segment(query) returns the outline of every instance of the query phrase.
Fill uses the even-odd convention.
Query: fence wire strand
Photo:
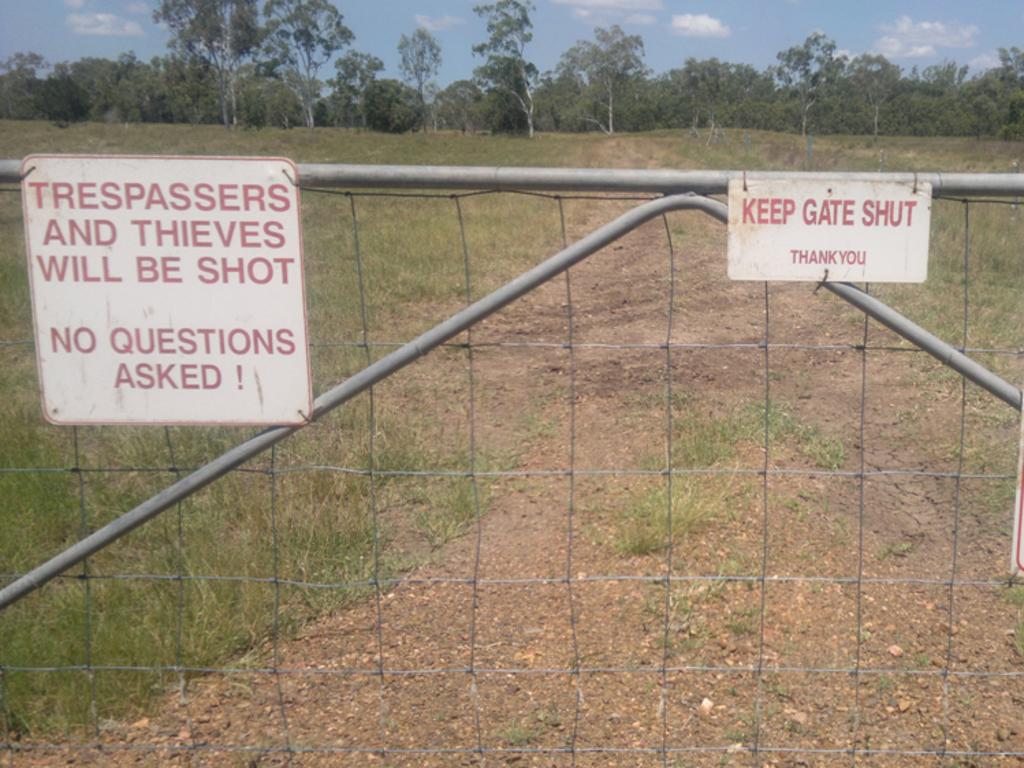
[[[667,511],[664,601],[663,647],[661,663],[660,696],[660,710],[662,733],[662,766],[668,768],[669,726],[669,686],[668,675],[671,628],[672,624],[673,584],[672,580],[674,547],[673,533],[674,517],[674,490],[673,475],[670,470],[673,465],[673,443],[674,437],[673,418],[672,352],[669,346],[673,332],[674,309],[676,285],[676,256],[670,227],[667,218],[662,216],[665,233],[668,259],[668,289],[665,340],[665,481]]]
[[[768,470],[770,465],[771,443],[770,419],[771,415],[771,369],[768,343],[771,337],[770,290],[769,282],[763,283],[763,395],[764,399],[763,428],[763,467],[761,491],[761,540],[759,585],[758,636],[757,664],[755,669],[756,685],[753,750],[755,763],[760,763],[764,702],[764,676],[766,641],[766,618],[769,541],[769,479]]]
[[[83,673],[86,678],[89,695],[88,703],[89,719],[89,727],[95,737],[99,737],[99,721],[95,671],[93,665],[93,611],[90,561],[87,557],[82,563],[80,577],[82,586],[83,608],[83,650],[84,658]],[[73,447],[73,472],[77,480],[79,523],[79,536],[84,539],[91,531],[87,502],[85,477],[78,469],[82,463],[81,456],[80,431],[77,426],[70,429]]]
[[[571,650],[572,655],[571,676],[573,688],[573,714],[569,745],[572,767],[577,766],[577,748],[583,698],[580,675],[581,661],[578,636],[578,609],[573,577],[574,567],[574,527],[576,523],[575,509],[576,487],[576,453],[577,431],[576,427],[577,371],[571,274],[571,269],[565,271],[566,319],[566,339],[569,363],[568,414],[569,423],[568,460],[568,493],[566,530],[567,540],[566,569],[565,581],[570,614]],[[568,246],[564,201],[560,196],[557,200],[561,242],[563,248]]]
[[[185,726],[194,747],[196,743],[194,736],[195,730],[192,720],[188,698],[187,683],[184,660],[184,644],[186,597],[185,550],[185,524],[183,503],[179,502],[175,507],[176,538],[175,565],[176,574],[173,578],[177,582],[174,648],[174,671],[177,681],[178,701],[185,718]],[[171,469],[176,481],[182,477],[178,464],[170,427],[164,427],[163,434]]]
[[[468,386],[468,406],[469,474],[473,503],[474,531],[475,535],[474,546],[470,628],[470,696],[473,703],[473,716],[477,755],[484,755],[482,720],[476,664],[477,640],[477,626],[479,603],[483,524],[478,481],[476,474],[477,453],[476,448],[476,380],[474,360],[473,328],[466,330],[466,351]],[[460,199],[456,195],[454,199],[464,271],[465,303],[468,307],[473,301],[473,288],[468,243]]]
[[[775,291],[765,282],[761,294],[759,339],[744,341],[679,341],[679,304],[695,284],[689,251],[679,260],[672,223],[663,216],[665,258],[664,341],[596,341],[583,337],[575,268],[564,272],[564,332],[547,339],[496,339],[489,329],[470,329],[438,350],[464,361],[464,378],[449,370],[446,379],[465,383],[465,461],[457,466],[395,467],[383,458],[381,431],[387,408],[380,384],[366,393],[366,461],[297,462],[274,446],[266,463],[236,470],[250,482],[266,482],[270,529],[270,575],[196,572],[189,563],[186,506],[176,505],[166,573],[103,572],[88,558],[79,572],[62,575],[51,588],[63,589],[81,581],[81,663],[15,663],[0,649],[0,759],[15,766],[19,757],[65,752],[164,756],[176,752],[201,760],[268,758],[288,765],[308,757],[398,760],[452,759],[479,766],[493,759],[562,758],[574,767],[590,758],[653,760],[666,768],[689,759],[808,760],[843,761],[855,766],[875,759],[1024,760],[1024,749],[965,748],[954,732],[957,689],[966,683],[1009,686],[1024,681],[1024,668],[962,664],[957,654],[958,603],[965,588],[993,591],[1016,585],[1013,581],[965,571],[965,482],[999,485],[1013,478],[1006,473],[967,465],[970,388],[960,377],[955,468],[942,470],[869,464],[869,395],[876,397],[868,378],[885,365],[885,356],[920,351],[881,335],[865,316],[856,342],[782,339]],[[676,451],[681,356],[708,352],[757,354],[762,405],[759,466],[679,467]],[[491,353],[541,355],[564,362],[564,445],[555,467],[495,468],[481,448],[482,372]],[[353,339],[326,328],[311,346],[320,350],[352,350],[369,366],[376,354],[404,343],[371,331],[374,260],[360,199],[444,205],[461,269],[460,303],[470,305],[483,267],[476,268],[464,200],[512,195],[550,202],[558,218],[557,241],[568,245],[567,204],[624,203],[653,199],[638,195],[559,195],[526,191],[449,193],[304,189],[305,194],[346,199],[351,252],[358,302]],[[853,466],[824,469],[785,465],[784,442],[774,437],[773,408],[783,401],[773,388],[787,353],[852,353],[860,383],[850,390],[859,413],[853,428],[857,442]],[[584,460],[582,354],[656,354],[665,406],[651,440],[664,436],[663,460],[651,466],[600,467]],[[287,571],[281,552],[288,478],[320,474],[365,484],[372,544],[370,568],[355,579],[321,581]],[[388,483],[400,479],[468,485],[472,518],[468,531],[470,572],[456,577],[395,573],[387,559]],[[868,557],[869,486],[896,479],[951,485],[949,561],[938,575],[877,573]],[[665,494],[663,559],[652,573],[578,573],[584,545],[584,482],[622,479],[658,484]],[[496,577],[484,571],[485,499],[491,489],[534,481],[563,488],[565,560],[551,574]],[[746,480],[759,486],[756,558],[747,572],[690,573],[675,539],[681,528],[675,499],[690,480]],[[851,573],[776,573],[777,493],[788,480],[849,483],[857,551]],[[267,652],[258,663],[197,664],[186,651],[190,587],[219,585],[260,585],[271,594]],[[95,653],[97,598],[96,594],[118,583],[174,585],[171,664],[101,663]],[[744,661],[680,663],[673,649],[679,589],[695,585],[711,588],[742,585],[757,593],[752,657]],[[564,664],[500,664],[486,654],[484,621],[494,589],[556,589],[567,610]],[[389,656],[387,602],[407,588],[449,586],[469,591],[464,663],[417,664]],[[285,650],[289,640],[286,590],[363,595],[372,611],[372,649],[359,664],[332,657],[307,666]],[[853,639],[850,657],[831,664],[781,660],[771,649],[775,607],[788,586],[837,589],[852,596]],[[947,600],[940,663],[888,667],[866,653],[871,589],[940,590]],[[658,589],[658,646],[653,663],[592,663],[584,647],[588,587]],[[143,674],[174,679],[184,732],[174,742],[107,741],[97,675]],[[822,678],[853,687],[845,734],[834,747],[800,741],[779,744],[769,679],[779,675]],[[197,734],[195,678],[267,678],[279,733],[252,735],[249,743],[223,743]],[[60,742],[18,736],[9,693],[14,675],[76,675],[84,677],[88,698],[82,739]],[[295,697],[305,681],[336,681],[376,680],[376,721],[372,743],[307,743]],[[869,684],[892,676],[941,685],[941,738],[933,747],[876,745],[872,740]],[[418,679],[465,681],[471,727],[466,743],[438,744],[438,735],[413,746],[396,741],[395,685]],[[179,479],[193,461],[164,427],[163,438],[168,465],[86,459],[88,439],[72,426],[70,466],[2,466],[0,477],[67,473],[75,483],[79,536],[93,526],[92,489],[109,479],[166,474]],[[568,686],[567,724],[558,742],[543,743],[526,725],[497,739],[491,679],[510,680],[511,691],[546,678]],[[621,734],[617,743],[599,744],[585,726],[604,702],[587,694],[592,678],[617,675],[639,692],[650,682],[652,733],[646,742]],[[752,681],[749,735],[729,743],[694,737],[704,705],[697,689],[682,691],[683,681],[701,674],[745,686]],[[971,331],[972,209],[1012,203],[1001,200],[938,198],[963,207],[961,351],[1018,362],[1024,349],[986,345]],[[0,347],[30,354],[31,339],[0,340]],[[339,517],[351,499],[334,499]],[[509,628],[526,620],[508,615]],[[3,572],[0,583],[21,574]],[[683,698],[691,714],[679,715]],[[551,531],[552,547],[562,535]]]
[[[852,677],[854,685],[854,707],[850,751],[851,764],[855,766],[857,762],[862,713],[861,681],[863,672],[862,667],[863,608],[864,566],[865,502],[866,425],[868,353],[868,341],[870,329],[869,318],[865,315],[863,319],[862,332],[862,347],[859,358],[860,366],[860,386],[858,432],[858,461],[860,476],[858,484],[857,517],[857,531],[858,543],[855,603],[856,641],[854,652],[854,668]],[[865,291],[870,293],[870,284],[865,284]]]
[[[388,715],[387,710],[385,659],[384,652],[382,592],[381,583],[381,534],[380,511],[378,502],[377,449],[377,400],[375,387],[368,388],[369,424],[367,467],[368,472],[370,512],[372,523],[372,583],[374,599],[374,628],[376,648],[379,704],[378,709],[378,721],[381,740],[386,741]],[[369,366],[374,361],[369,341],[369,331],[365,265],[362,252],[359,223],[355,195],[348,195],[353,247],[356,268],[359,302],[359,317],[365,365]]]

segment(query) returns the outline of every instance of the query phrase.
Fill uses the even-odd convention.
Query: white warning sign
[[[28,156],[22,164],[22,192],[37,355],[45,417],[57,424],[159,423],[164,424],[300,424],[310,412],[311,396],[297,171],[290,160],[271,158],[62,156]]]
[[[836,281],[854,282],[923,282],[927,276],[931,199],[931,184],[863,181],[732,180],[728,189],[728,276],[735,280]]]

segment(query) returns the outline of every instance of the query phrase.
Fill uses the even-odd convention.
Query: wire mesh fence
[[[1024,588],[1006,578],[1019,414],[815,286],[727,282],[721,227],[697,213],[672,213],[646,225],[460,336],[4,612],[0,619],[3,764],[168,762],[339,765],[733,765],[1002,765],[1024,760]],[[306,189],[307,273],[316,391],[350,375],[638,201],[633,196],[347,192]],[[9,403],[0,477],[6,501],[3,583],[235,443],[245,430],[197,428],[50,427],[39,416],[26,295],[4,309],[3,388]],[[1022,225],[1016,207],[994,200],[935,202],[929,283],[869,290],[1014,383],[1024,367],[1024,305],[1017,289]],[[12,194],[1,201],[10,242],[3,269],[16,287],[25,283]]]

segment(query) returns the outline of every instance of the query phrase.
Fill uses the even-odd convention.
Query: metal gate
[[[0,662],[0,680],[62,674],[83,675],[91,704],[92,733],[69,748],[86,755],[192,755],[363,762],[372,755],[397,763],[541,759],[547,764],[706,764],[785,761],[828,764],[1024,758],[1024,591],[1004,577],[1005,552],[993,550],[1010,518],[1005,489],[1014,483],[1007,457],[980,458],[995,440],[1015,436],[1022,392],[1004,378],[1018,375],[1024,343],[1012,330],[997,343],[971,344],[972,276],[991,255],[972,249],[972,215],[998,209],[1019,262],[1020,227],[1013,199],[1024,191],[1020,177],[979,174],[831,174],[829,179],[921,181],[962,213],[962,291],[956,302],[959,343],[947,344],[861,287],[828,281],[780,299],[767,284],[757,287],[757,333],[709,323],[691,338],[678,319],[680,298],[700,291],[670,218],[691,210],[725,222],[727,207],[715,198],[739,172],[703,172],[329,166],[299,166],[306,193],[333,196],[350,221],[362,336],[343,345],[365,360],[355,373],[317,398],[309,425],[261,431],[187,474],[179,467],[168,431],[169,469],[182,478],[37,567],[6,575],[0,605],[6,609],[54,579],[81,584],[90,636],[90,582],[137,579],[177,590],[178,650],[172,663],[98,663],[89,655],[75,666]],[[163,573],[94,573],[87,560],[144,523],[172,509],[221,477],[268,479],[271,517],[293,472],[365,481],[369,527],[347,534],[369,536],[371,556],[358,580],[323,582],[280,568],[276,535],[265,574],[190,574],[181,561]],[[465,307],[407,342],[371,341],[366,316],[366,272],[357,202],[377,196],[423,198],[451,207],[464,271]],[[435,349],[462,361],[434,374],[437,391],[450,397],[451,370],[463,369],[464,455],[451,466],[420,466],[382,431],[374,392],[384,382]],[[476,301],[463,201],[479,194],[529,194],[556,210],[563,250]],[[653,221],[663,231],[664,309],[660,338],[629,326],[629,309],[600,305],[615,317],[607,337],[590,336],[574,276],[587,260]],[[562,417],[530,429],[560,431],[558,460],[544,447],[527,460],[497,461],[479,447],[486,434],[503,428],[488,422],[480,389],[502,384],[480,373],[484,360],[495,354],[539,355],[529,373],[559,377]],[[262,584],[272,610],[271,633],[257,642],[256,662],[214,667],[189,665],[182,654],[184,584]],[[179,714],[187,726],[159,737],[99,725],[96,677],[121,671],[177,678],[182,703],[190,686],[202,714]],[[546,573],[487,567],[489,526],[505,536],[517,529],[488,511],[490,497],[518,481],[547,489],[520,493],[564,510]],[[434,519],[432,491],[420,491],[424,534],[464,569],[460,574],[422,559],[412,570],[390,567],[381,526],[391,483],[456,484],[461,520]],[[369,649],[326,635],[326,656],[296,661],[283,608],[291,593],[356,593]],[[314,466],[281,459],[277,445],[306,428],[315,434],[330,412],[362,395],[368,398],[365,465]],[[562,338],[518,338],[511,326],[480,340],[481,323],[556,279]],[[600,194],[602,200],[653,196],[568,246],[565,205]],[[832,295],[864,314],[855,330],[792,326],[785,314]],[[74,430],[74,460],[66,467],[5,466],[8,475],[65,471],[78,479],[83,517],[89,478],[79,454],[83,439]],[[11,760],[40,759],[69,746],[5,736],[4,751]],[[935,455],[922,448],[947,420],[957,434],[939,468],[900,460]],[[922,402],[870,404],[895,384],[922,391]],[[623,465],[623,446],[647,433],[654,457]],[[246,699],[227,721],[245,723],[236,739],[211,701]],[[912,350],[922,350],[959,375],[953,387]],[[742,398],[713,396],[731,389],[729,367],[747,377]],[[236,679],[235,694],[190,680],[198,676]],[[888,513],[915,521],[902,537],[880,522]],[[450,638],[433,615],[464,620],[463,631]],[[599,418],[587,398],[621,409],[616,418]],[[329,482],[317,491],[344,507],[346,494]],[[308,712],[312,708],[348,725],[340,734]],[[809,178],[816,174],[748,173],[748,179]],[[0,181],[16,181],[16,162],[0,163]],[[522,605],[521,614],[494,615],[487,605]],[[709,316],[730,299],[714,295],[702,311]],[[603,433],[591,444],[582,433],[587,422]],[[813,383],[815,364],[837,381]],[[1006,518],[996,523],[988,506],[1002,503]],[[603,572],[581,571],[581,563],[603,563]],[[625,261],[619,278],[626,287],[633,274]],[[402,397],[399,410],[412,410],[416,398]],[[407,656],[390,652],[396,645],[412,644]],[[983,295],[977,313],[994,312]],[[269,449],[270,464],[250,464]],[[536,418],[551,420],[550,401]],[[506,371],[511,386],[528,384]]]

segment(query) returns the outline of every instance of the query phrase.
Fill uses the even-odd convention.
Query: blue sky
[[[882,53],[904,68],[922,67],[948,59],[971,65],[973,73],[995,64],[998,47],[1024,46],[1024,3],[1019,0],[894,0],[890,2],[822,0],[535,0],[534,39],[527,53],[542,71],[553,68],[562,52],[577,40],[591,38],[594,27],[615,24],[644,38],[647,64],[657,73],[680,65],[688,57],[711,57],[763,67],[773,63],[777,52],[802,41],[811,33],[820,30],[836,41],[840,50],[852,55],[868,52]],[[113,57],[130,49],[144,59],[166,52],[167,33],[151,21],[155,0],[0,0],[0,61],[17,51],[34,50],[51,62],[94,56]],[[334,0],[356,37],[354,47],[383,58],[388,76],[398,76],[396,47],[400,35],[422,26],[430,30],[442,45],[443,64],[437,79],[441,85],[470,76],[479,59],[472,56],[471,47],[485,38],[484,25],[471,9],[481,0]]]

